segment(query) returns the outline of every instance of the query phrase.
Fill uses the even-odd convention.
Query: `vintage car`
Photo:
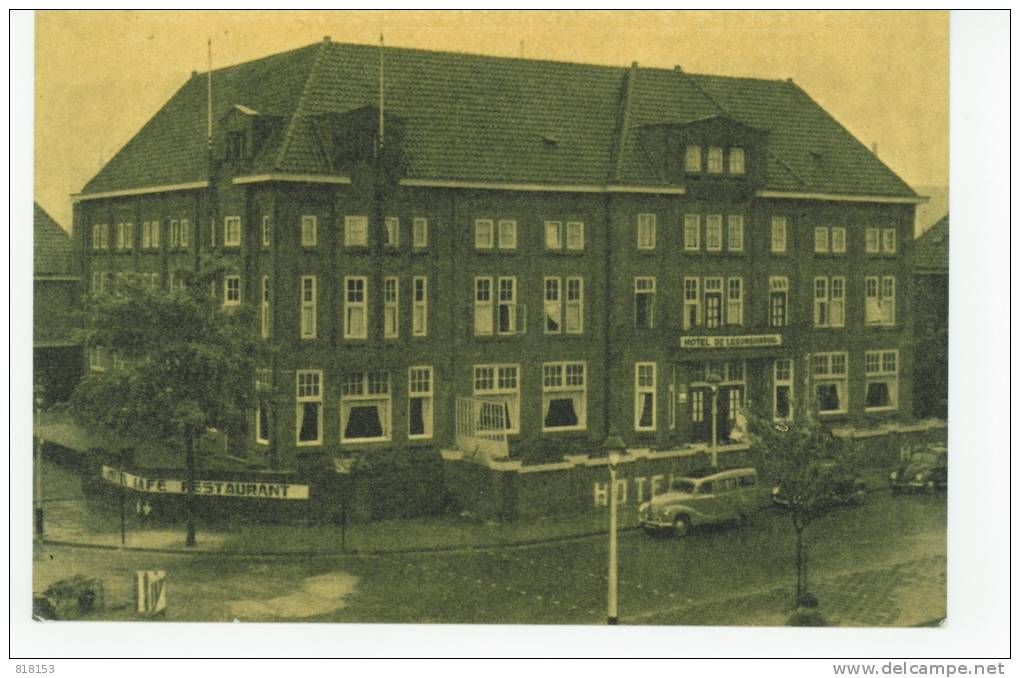
[[[943,446],[931,446],[926,449],[915,451],[895,470],[890,473],[890,478],[893,494],[905,491],[923,491],[932,492],[946,489],[948,482],[948,464],[947,449]]]
[[[867,486],[860,478],[839,469],[833,464],[822,466],[821,472],[828,475],[825,495],[819,498],[815,508],[822,509],[859,503],[865,498],[868,490]],[[786,508],[790,502],[784,491],[781,482],[772,488],[772,501],[775,505]]]
[[[674,479],[668,492],[654,497],[651,501],[642,503],[639,508],[639,523],[647,533],[671,531],[680,537],[688,534],[693,528],[703,525],[726,523],[743,523],[764,504],[762,492],[758,484],[757,471],[751,467],[717,472],[702,476],[687,476]]]

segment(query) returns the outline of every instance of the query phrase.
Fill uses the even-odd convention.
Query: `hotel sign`
[[[193,492],[196,495],[264,499],[297,500],[307,500],[309,496],[309,485],[239,480],[195,480]],[[179,479],[151,479],[128,473],[116,468],[102,465],[102,477],[106,481],[141,492],[161,494],[186,494],[187,481]]]
[[[713,348],[749,348],[782,346],[782,336],[778,334],[767,334],[765,335],[739,335],[717,336],[686,336],[680,338],[680,347],[684,349]]]

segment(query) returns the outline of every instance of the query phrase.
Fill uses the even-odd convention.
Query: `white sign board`
[[[782,336],[778,334],[768,334],[766,335],[740,335],[718,336],[686,336],[680,338],[680,346],[685,349],[708,348],[748,348],[782,346]]]
[[[298,484],[237,480],[195,480],[193,490],[195,495],[288,500],[307,500],[309,496],[309,486]],[[128,473],[116,468],[102,465],[102,477],[106,481],[141,492],[164,494],[185,494],[187,490],[186,480],[164,478],[152,479]]]

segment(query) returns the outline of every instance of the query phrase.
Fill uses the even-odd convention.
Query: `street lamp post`
[[[711,424],[712,437],[711,438],[711,464],[714,469],[718,466],[717,450],[718,446],[718,423],[717,419],[718,407],[717,399],[721,378],[719,374],[715,372],[711,372],[707,377],[711,392],[712,397]]]
[[[607,450],[609,462],[610,480],[609,494],[610,499],[609,553],[608,572],[608,597],[607,624],[615,626],[618,622],[618,569],[617,546],[617,505],[616,476],[617,468],[626,449],[626,445],[620,436],[611,434],[602,446]]]
[[[37,439],[35,469],[35,534],[41,540],[44,535],[44,515],[42,489],[42,454],[44,442],[42,436],[41,423],[41,415],[43,402],[44,388],[41,384],[34,387],[34,400],[36,419],[36,433]]]

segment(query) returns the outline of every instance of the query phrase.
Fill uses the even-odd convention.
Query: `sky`
[[[876,143],[879,157],[913,187],[948,185],[949,24],[946,12],[732,11],[421,11],[196,11],[41,11],[36,13],[35,92],[35,198],[65,229],[71,226],[71,197],[145,124],[192,74],[207,70],[207,39],[212,38],[214,69],[321,41],[327,34],[336,42],[377,44],[382,30],[387,45],[626,66],[635,61],[645,66],[670,67],[680,64],[687,72],[793,79],[869,148]]]

